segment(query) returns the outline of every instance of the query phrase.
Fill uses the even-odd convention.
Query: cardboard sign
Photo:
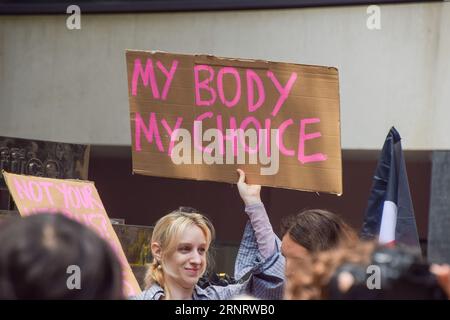
[[[122,266],[124,295],[127,297],[140,293],[140,288],[132,271],[120,244],[118,237],[114,231],[95,186],[92,182],[88,181],[68,180],[44,178],[12,174],[3,172],[6,183],[21,215],[26,216],[42,213],[55,213],[59,212],[72,219],[87,226],[93,230],[103,239],[108,243],[117,256]]]
[[[126,51],[132,144],[133,172],[145,175],[236,183],[237,179],[236,167],[246,171],[248,183],[293,189],[342,194],[342,176],[340,128],[339,80],[337,68],[249,60],[221,58],[203,55],[186,55],[141,51]]]

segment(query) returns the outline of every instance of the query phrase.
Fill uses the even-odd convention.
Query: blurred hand
[[[430,270],[433,274],[434,273],[439,283],[442,288],[446,293],[449,299],[450,299],[450,266],[446,264],[444,265],[432,264]]]
[[[239,192],[240,195],[245,204],[246,205],[250,205],[260,203],[262,203],[260,196],[261,186],[259,185],[248,185],[245,181],[245,172],[240,169],[236,169],[239,174],[239,179],[237,183],[238,188]]]

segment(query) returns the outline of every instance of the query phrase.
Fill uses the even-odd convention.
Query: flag
[[[375,174],[373,178],[373,182],[361,234],[362,239],[374,239],[378,237],[379,243],[387,245],[394,244],[403,244],[420,250],[420,246],[411,197],[404,158],[401,143],[401,138],[396,129],[392,127],[387,136],[379,159]]]

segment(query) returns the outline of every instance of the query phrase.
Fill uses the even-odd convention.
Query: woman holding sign
[[[224,286],[210,286],[204,289],[200,288],[197,283],[206,270],[209,246],[214,236],[214,228],[207,218],[200,214],[175,211],[163,217],[157,222],[153,232],[151,248],[154,259],[150,265],[146,275],[147,290],[143,291],[136,299],[154,300],[169,299],[181,300],[186,299],[202,300],[219,299],[229,299],[237,295],[248,294],[263,299],[281,299],[283,294],[284,272],[284,259],[280,252],[280,241],[273,231],[263,204],[260,198],[261,185],[249,185],[245,183],[245,173],[238,168],[239,175],[238,190],[246,206],[245,210],[250,219],[246,226],[239,250],[235,266],[235,278],[240,279],[245,275],[250,274],[249,278],[241,283]]]

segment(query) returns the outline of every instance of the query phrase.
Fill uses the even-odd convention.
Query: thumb
[[[239,169],[237,169],[237,171],[239,174],[238,184],[239,183],[245,183],[245,172],[243,170]]]

